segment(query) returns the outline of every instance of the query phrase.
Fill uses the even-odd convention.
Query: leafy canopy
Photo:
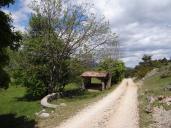
[[[0,79],[0,88],[7,88],[10,81],[9,75],[8,75],[4,69],[5,66],[8,65],[9,61],[9,57],[7,53],[7,48],[10,48],[12,50],[17,50],[20,45],[19,46],[19,42],[21,38],[21,37],[19,33],[14,31],[14,27],[12,25],[12,20],[10,16],[4,12],[2,11],[2,7],[7,6],[9,6],[10,3],[14,3],[14,0],[3,0],[1,1],[0,2]]]
[[[114,60],[110,58],[107,58],[105,59],[101,62],[100,63],[99,70],[103,70],[111,73],[112,75],[112,82],[115,83],[119,82],[124,78],[125,72],[126,71],[125,66],[123,62],[118,60]]]

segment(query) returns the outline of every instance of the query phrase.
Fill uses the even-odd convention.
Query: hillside
[[[161,67],[162,68],[152,70],[151,72],[147,73],[147,75],[143,78],[141,86],[139,92],[140,95],[139,96],[140,106],[139,104],[140,110],[140,128],[152,127],[159,128],[170,128],[171,126],[171,82],[171,66],[169,63],[169,65]]]

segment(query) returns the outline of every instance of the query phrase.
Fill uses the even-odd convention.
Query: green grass
[[[101,80],[100,80],[96,78],[91,78],[91,83],[94,84],[101,84]]]
[[[147,89],[149,92],[150,94],[150,91],[155,92],[151,94],[156,95],[166,95],[166,97],[169,93],[170,95],[169,91],[164,91],[164,90],[167,86],[171,84],[171,76],[169,77],[164,78],[160,78],[160,76],[155,76],[155,77],[148,79],[144,82],[143,90]]]
[[[66,90],[64,91],[73,90],[74,90],[80,87],[82,87],[75,83],[70,83],[66,85],[64,89]]]
[[[159,95],[166,96],[171,96],[171,92],[169,91],[165,91],[165,88],[169,85],[171,84],[171,76],[165,77],[167,78],[162,78],[160,77],[160,73],[150,78],[145,80],[142,86],[139,91],[139,96],[140,106],[139,104],[140,112],[140,128],[145,128],[149,126],[152,122],[152,115],[150,114],[148,114],[144,111],[146,107],[148,104],[147,100],[147,96],[161,96]],[[166,110],[170,110],[171,108],[171,106],[168,106],[164,104],[162,104],[157,101],[156,100],[153,104],[153,108],[154,106],[158,106],[162,105]]]
[[[49,112],[54,111],[54,114],[51,114],[50,118],[44,119],[40,119],[36,118],[35,113],[40,111],[41,109],[40,104],[40,100],[36,101],[31,101],[24,98],[24,97],[26,93],[26,88],[18,86],[10,86],[7,90],[1,91],[0,92],[0,127],[5,128],[33,128],[37,126],[40,127],[44,127],[55,126],[59,124],[62,121],[68,118],[73,115],[77,112],[91,103],[96,101],[98,100],[113,90],[116,86],[113,86],[111,89],[103,91],[92,92],[86,91],[82,91],[78,85],[73,83],[70,84],[65,87],[65,92],[62,98],[53,101],[52,103],[57,104],[64,103],[68,106],[64,107],[61,107],[54,110],[55,109],[47,109],[45,110]]]
[[[30,128],[34,126],[36,124],[35,117],[34,113],[40,111],[40,105],[39,101],[28,101],[23,98],[24,97],[26,93],[26,89],[23,87],[10,86],[7,90],[1,90],[0,93],[0,122],[4,122],[0,125],[4,128],[11,127],[15,128],[26,127]]]
[[[68,106],[57,108],[54,113],[51,117],[52,118],[48,119],[39,120],[39,126],[42,127],[53,127],[59,125],[61,122],[75,114],[79,111],[87,106],[92,103],[100,99],[113,90],[116,86],[112,86],[112,88],[108,90],[103,91],[91,92],[87,91],[81,92],[80,91],[77,85],[72,84],[67,87],[66,90],[70,92],[70,95],[67,95],[64,97],[54,101],[52,102],[55,104],[65,103]],[[53,111],[51,110],[50,110],[48,111]],[[72,91],[71,89],[72,87]]]

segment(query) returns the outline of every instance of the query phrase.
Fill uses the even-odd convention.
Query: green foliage
[[[160,78],[162,79],[166,78],[171,77],[171,65],[169,63],[169,65],[161,67],[159,70],[160,74]]]
[[[43,96],[47,94],[47,89],[48,91],[47,86],[44,85],[43,81],[42,81],[37,78],[35,77],[37,76],[32,76],[27,78],[29,79],[27,80],[25,80],[25,85],[28,89],[27,90],[27,98],[34,99],[39,99],[43,97]]]
[[[164,73],[163,74],[162,73],[160,77],[162,78],[166,78],[170,76],[170,74]]]
[[[13,73],[14,81],[17,84],[23,85],[27,87],[28,89],[28,95],[29,95],[36,98],[40,98],[46,95],[46,94],[54,92],[63,90],[64,86],[70,81],[69,75],[70,77],[73,73],[74,76],[76,72],[74,70],[71,74],[70,69],[74,66],[70,66],[70,57],[68,54],[68,50],[63,51],[65,48],[63,40],[58,40],[60,39],[56,38],[56,33],[52,30],[50,25],[47,22],[47,18],[45,18],[39,15],[32,15],[31,19],[30,20],[30,26],[29,35],[26,35],[22,45],[23,45],[23,47],[20,52],[21,52],[20,57],[23,58],[20,62],[20,64]],[[76,64],[78,63],[73,62]]]
[[[127,66],[125,73],[125,77],[127,78],[135,76],[134,75],[134,69],[133,68],[129,68]]]
[[[117,83],[119,82],[124,78],[125,74],[125,69],[126,71],[124,63],[122,61],[114,60],[113,60],[109,58],[107,59],[103,60],[105,61],[100,62],[99,70],[102,70],[112,73],[112,81],[113,83]]]
[[[140,65],[136,67],[135,70],[135,74],[134,74],[139,80],[139,78],[143,78],[146,74],[154,68],[155,67],[148,66]]]
[[[92,66],[92,54],[89,54],[91,50],[93,50],[99,46],[105,43],[114,39],[110,37],[112,35],[109,26],[108,22],[105,21],[104,18],[97,17],[96,19],[95,15],[89,15],[89,10],[88,6],[80,5],[73,5],[67,6],[60,0],[42,0],[40,4],[38,2],[34,1],[32,5],[32,9],[36,12],[30,17],[28,33],[23,41],[21,52],[21,60],[19,65],[15,72],[13,71],[14,82],[26,86],[28,89],[28,93],[35,97],[39,97],[43,96],[48,93],[59,91],[63,91],[66,84],[70,82],[80,81],[80,75],[86,67]],[[82,55],[85,55],[83,59]],[[19,77],[22,81],[18,79]],[[86,50],[83,48],[86,47]],[[78,76],[77,78],[74,76]],[[76,57],[79,56],[79,58]]]
[[[21,71],[25,71],[23,79],[25,80],[24,86],[28,87],[28,93],[32,95],[34,97],[41,97],[49,93],[53,92],[58,91],[64,88],[64,86],[68,81],[69,70],[68,67],[68,59],[70,58],[64,57],[59,60],[59,57],[58,59],[60,52],[56,49],[60,49],[59,47],[63,48],[62,47],[62,42],[58,40],[53,40],[48,46],[46,42],[44,42],[43,38],[36,38],[32,39],[27,39],[24,45],[23,51],[26,58],[25,62],[23,62],[22,67],[25,68]]]
[[[46,31],[49,29],[52,33],[53,31],[53,30],[52,26],[48,24],[48,18],[44,16],[42,16],[42,15],[38,13],[39,14],[32,14],[32,15],[29,22],[29,27],[30,25],[29,31],[29,35],[32,37],[42,36],[45,35],[45,31],[47,33]]]
[[[96,78],[91,78],[91,84],[101,84],[101,80],[100,80]]]
[[[92,70],[92,65],[90,64],[85,63],[86,59],[85,58],[81,60],[76,58],[71,58],[69,62],[70,62],[69,67],[70,73],[69,78],[70,82],[75,82],[79,84],[81,84],[82,79],[80,75],[84,72],[88,70]],[[89,61],[88,59],[87,61]]]
[[[26,97],[29,99],[39,99],[41,98],[47,94],[47,87],[39,77],[38,79],[38,76],[39,72],[35,70],[34,71],[27,67],[23,68],[16,67],[16,68],[11,71],[12,81],[13,84],[21,86],[25,86],[27,88],[27,92]],[[31,74],[30,72],[31,70]]]
[[[152,60],[152,56],[150,55],[144,55],[142,58],[142,59],[145,65],[146,64],[150,64]]]
[[[0,7],[5,6],[9,6],[9,4],[13,4],[14,2],[14,0],[1,0],[0,3]]]
[[[26,89],[27,88],[14,85],[10,85],[8,89],[4,91],[5,90],[1,90],[0,95],[0,117],[1,127],[4,128],[33,128],[36,123],[36,121],[32,125],[31,120],[35,120],[35,113],[40,111],[41,109],[40,105],[40,101],[27,101],[25,98],[26,93]],[[14,113],[14,117],[9,115],[13,115]]]
[[[160,67],[165,66],[169,64],[170,62],[170,60],[168,60],[165,58],[157,60],[152,60],[152,57],[149,55],[144,55],[142,58],[142,62],[138,63],[140,64],[136,66],[134,70],[134,73],[133,73],[135,77],[139,78],[138,79],[142,78],[149,72],[155,68],[162,68]]]
[[[10,81],[9,75],[8,75],[4,69],[5,66],[8,65],[9,61],[9,57],[7,53],[7,48],[9,47],[10,49],[15,50],[20,46],[18,42],[20,41],[21,37],[19,33],[20,32],[16,32],[13,30],[13,26],[11,25],[12,21],[11,17],[3,12],[1,9],[2,7],[11,4],[9,3],[14,3],[14,0],[4,0],[0,2],[0,79],[0,88],[7,88]]]
[[[170,65],[168,66],[162,66],[155,75],[152,76],[147,79],[143,82],[143,84],[139,90],[139,100],[140,106],[139,104],[140,122],[140,128],[145,128],[149,126],[150,124],[154,123],[152,119],[152,115],[144,111],[149,104],[149,101],[147,101],[147,96],[155,96],[153,97],[161,96],[161,95],[166,97],[171,96],[171,91],[165,89],[171,84],[171,76],[165,77],[166,78],[161,78],[161,76],[164,72],[168,72],[168,70],[171,66]],[[167,110],[171,110],[171,106],[166,105],[161,102],[156,100],[151,106],[152,107],[161,106],[161,105]]]

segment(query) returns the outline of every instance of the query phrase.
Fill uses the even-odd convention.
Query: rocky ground
[[[154,122],[154,124],[152,124],[151,123],[150,128],[171,128],[171,110],[166,111],[162,106],[160,107],[155,107],[154,106],[152,115]]]
[[[153,122],[149,127],[150,128],[171,128],[171,110],[166,110],[163,106],[163,105],[168,106],[170,106],[171,104],[171,97],[159,96],[153,97],[155,96],[150,96],[148,97],[147,97],[149,105],[147,106],[146,111],[147,113],[151,113],[152,114]],[[158,102],[158,105],[160,105],[155,107],[153,104],[154,102]]]

